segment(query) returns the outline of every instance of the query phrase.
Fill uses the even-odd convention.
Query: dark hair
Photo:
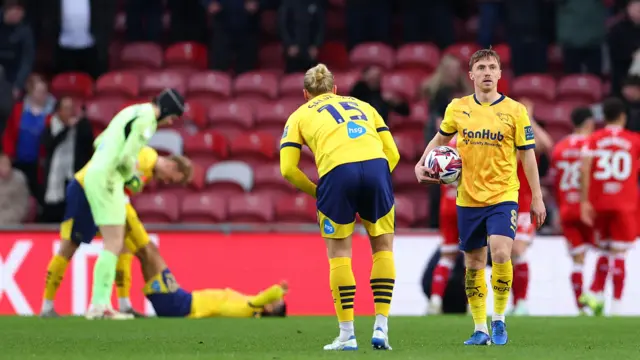
[[[624,102],[618,98],[613,97],[604,100],[602,105],[605,123],[606,121],[608,123],[617,121],[624,114],[626,110]]]
[[[578,127],[582,126],[584,122],[588,119],[593,117],[593,113],[591,109],[587,107],[577,107],[572,111],[571,116],[571,120],[574,126],[574,127]]]
[[[626,78],[623,83],[623,86],[640,86],[640,76],[636,75],[633,75]],[[640,3],[640,0],[638,0],[639,1]]]
[[[471,57],[469,61],[469,70],[470,72],[473,68],[474,64],[483,59],[489,59],[493,58],[497,61],[499,66],[501,65],[500,57],[496,51],[495,51],[490,47],[487,49],[482,49],[475,52]]]
[[[4,0],[3,2],[3,6],[5,9],[13,7],[19,7],[24,8],[24,1],[20,0]]]
[[[286,317],[287,315],[287,309],[286,302],[283,301],[281,304],[275,306],[273,310],[274,311],[268,312],[264,311],[261,316],[264,317]]]

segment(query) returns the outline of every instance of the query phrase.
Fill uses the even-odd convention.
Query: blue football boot
[[[492,342],[496,345],[506,345],[508,341],[508,335],[506,329],[506,325],[504,321],[491,321],[491,327],[492,337],[491,335]]]
[[[491,340],[490,336],[486,333],[481,331],[475,331],[472,335],[468,340],[463,343],[466,345],[491,345]]]

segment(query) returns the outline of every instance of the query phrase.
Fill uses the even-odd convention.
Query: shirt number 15
[[[357,103],[353,102],[340,102],[339,104],[343,109],[345,111],[355,111],[359,113],[359,115],[351,115],[348,120],[355,121],[361,120],[366,121],[368,120],[364,112],[357,107]],[[334,119],[338,124],[344,123],[346,121],[342,114],[338,110],[333,104],[328,104],[321,107],[317,110],[318,112],[327,111]]]

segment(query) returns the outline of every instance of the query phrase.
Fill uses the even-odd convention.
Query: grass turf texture
[[[213,319],[198,320],[176,319],[138,319],[131,321],[89,321],[79,318],[44,319],[24,317],[0,317],[0,358],[4,360],[23,359],[134,359],[253,359],[279,360],[294,359],[353,359],[358,358],[383,359],[481,359],[545,359],[640,359],[639,318],[511,318],[507,320],[510,342],[507,346],[466,347],[461,344],[471,333],[473,328],[471,317],[394,317],[390,319],[392,352],[372,351],[370,342],[373,318],[357,318],[356,326],[360,349],[356,352],[333,353],[323,351],[322,346],[330,342],[337,333],[337,325],[334,317],[293,317],[285,319]]]

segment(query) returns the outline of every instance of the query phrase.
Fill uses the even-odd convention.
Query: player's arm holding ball
[[[456,122],[454,120],[452,115],[456,100],[455,99],[446,107],[445,115],[441,123],[439,131],[429,143],[426,148],[422,156],[415,167],[415,172],[417,180],[421,183],[432,184],[439,184],[441,183],[436,174],[430,169],[424,166],[427,156],[435,147],[447,145],[458,131]]]
[[[315,198],[317,185],[312,182],[298,167],[301,154],[301,150],[304,140],[299,129],[299,120],[294,113],[287,121],[282,136],[280,148],[280,167],[281,173],[284,178],[298,189],[310,195]]]
[[[532,194],[531,215],[531,221],[539,228],[544,222],[546,218],[546,209],[543,201],[539,175],[535,151],[535,142],[534,131],[528,116],[526,109],[523,105],[519,115],[516,119],[516,147],[518,150],[518,155],[522,162],[524,172],[531,189]]]

